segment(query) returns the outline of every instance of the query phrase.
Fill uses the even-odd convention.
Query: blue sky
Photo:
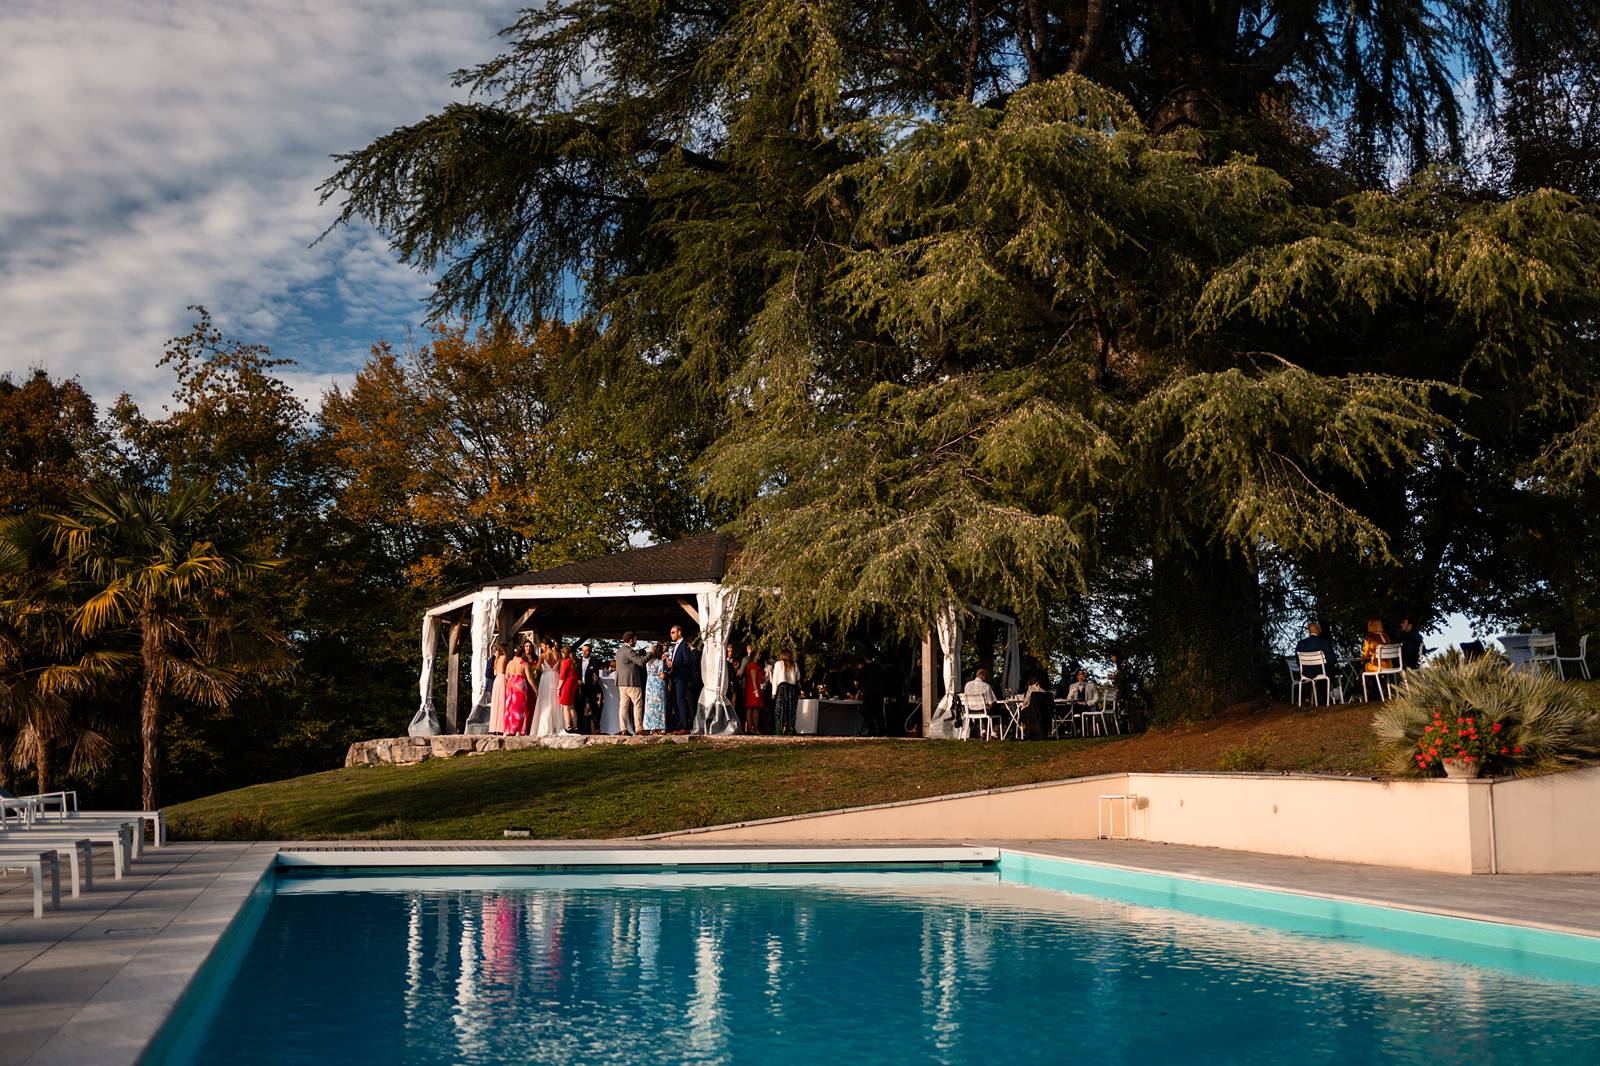
[[[366,229],[342,230],[313,248],[335,207],[319,204],[315,186],[333,170],[332,154],[358,147],[459,97],[448,74],[496,53],[496,32],[513,19],[518,3],[498,0],[96,0],[5,0],[0,5],[0,35],[7,61],[0,70],[0,315],[13,339],[0,353],[0,373],[42,366],[58,376],[78,376],[103,405],[125,390],[144,406],[158,405],[170,392],[170,376],[155,365],[167,339],[186,330],[189,304],[205,304],[228,333],[299,361],[287,376],[308,399],[350,374],[378,338],[403,343],[420,323],[428,279],[398,264],[381,239]]]

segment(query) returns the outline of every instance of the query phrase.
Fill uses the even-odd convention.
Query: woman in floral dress
[[[657,642],[650,648],[645,665],[646,681],[644,697],[643,731],[647,733],[661,733],[665,729],[666,679],[665,664],[662,646]]]

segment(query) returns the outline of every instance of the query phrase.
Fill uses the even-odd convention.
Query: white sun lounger
[[[93,862],[92,841],[85,838],[71,842],[47,847],[54,852],[58,860],[65,856],[70,866],[71,896],[76,899],[81,895],[80,888],[85,891],[93,889]],[[13,857],[29,857],[37,850],[38,846],[32,842],[23,844],[0,844],[0,862]]]
[[[130,840],[138,834],[139,823],[130,822],[114,825],[74,825],[58,831],[41,828],[0,831],[0,845],[9,844],[44,846],[57,846],[82,839],[111,844],[113,851],[113,870],[115,879],[121,879],[131,867],[132,855]]]
[[[33,882],[33,909],[35,918],[42,918],[44,907],[44,878],[47,872],[51,879],[51,904],[54,909],[60,909],[60,888],[59,865],[55,852],[50,850],[0,857],[0,870],[26,872],[31,873]]]
[[[0,797],[0,824],[15,820],[27,824],[48,821],[91,819],[120,821],[128,819],[138,819],[149,825],[154,846],[161,847],[167,843],[167,827],[163,811],[129,810],[80,810],[77,805],[75,792],[58,792],[32,796],[10,798]]]

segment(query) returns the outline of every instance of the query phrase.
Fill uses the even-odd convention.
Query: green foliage
[[[1272,747],[1271,738],[1263,737],[1256,739],[1248,740],[1237,746],[1225,750],[1220,753],[1217,762],[1217,770],[1221,772],[1259,772],[1267,769],[1271,763]]]
[[[1527,774],[1545,772],[1600,755],[1600,715],[1579,686],[1548,674],[1510,669],[1504,659],[1486,655],[1470,661],[1453,650],[1428,662],[1421,670],[1409,673],[1398,697],[1386,703],[1374,714],[1373,729],[1379,741],[1382,766],[1391,773],[1431,777],[1441,772],[1438,759],[1454,757],[1457,747],[1480,760],[1485,772]]]

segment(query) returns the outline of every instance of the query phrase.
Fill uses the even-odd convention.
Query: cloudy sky
[[[449,83],[449,72],[494,55],[497,32],[521,5],[515,0],[100,0],[3,0],[0,4],[0,101],[0,316],[12,340],[0,351],[0,374],[42,366],[58,376],[78,376],[103,405],[125,390],[145,405],[159,404],[170,392],[170,375],[156,365],[166,339],[186,331],[190,304],[204,304],[227,332],[299,361],[290,378],[304,395],[349,376],[377,338],[400,342],[420,323],[427,279],[401,266],[371,231],[346,229],[311,247],[333,216],[333,205],[319,205],[316,187],[334,169],[330,157],[429,113],[460,94]]]

